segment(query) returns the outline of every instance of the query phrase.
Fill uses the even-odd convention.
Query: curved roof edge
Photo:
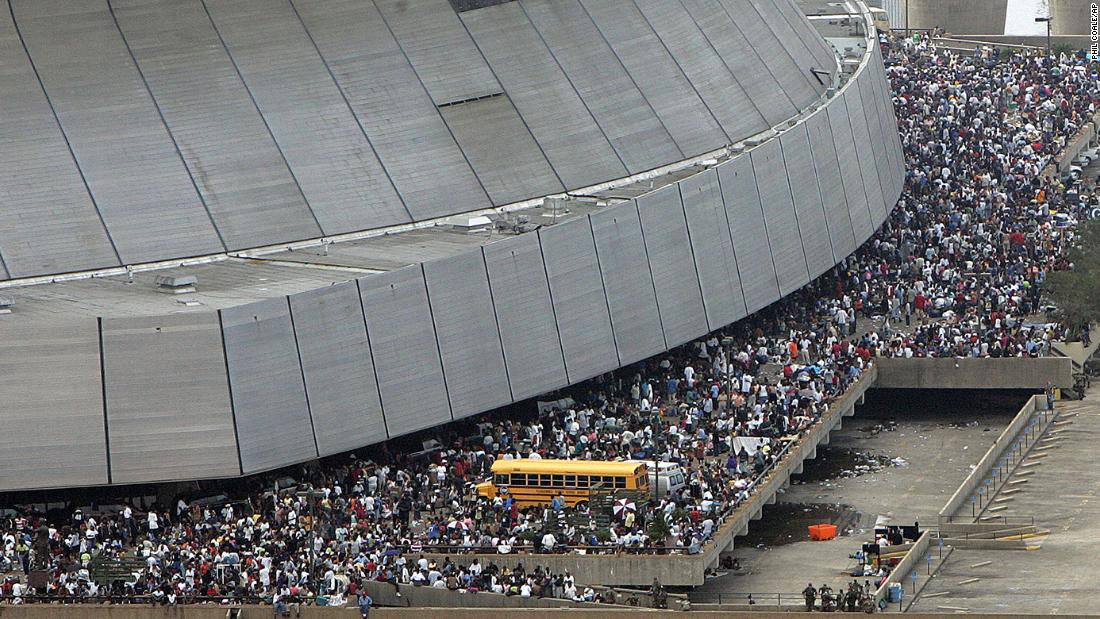
[[[873,31],[857,71],[826,103],[771,137],[715,166],[653,192],[533,232],[470,248],[449,256],[302,292],[219,310],[154,316],[86,318],[0,324],[0,401],[5,401],[5,428],[20,440],[0,447],[0,490],[147,483],[247,475],[351,450],[536,396],[668,350],[751,314],[811,281],[848,256],[885,221],[902,190],[904,163],[880,53]]]

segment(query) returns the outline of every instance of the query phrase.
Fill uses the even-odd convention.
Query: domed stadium
[[[0,447],[0,491],[236,478],[357,449],[545,394],[666,351],[748,316],[797,290],[841,262],[882,225],[901,193],[905,168],[881,52],[863,6],[777,0],[6,0],[0,19],[0,392],[6,441]]]

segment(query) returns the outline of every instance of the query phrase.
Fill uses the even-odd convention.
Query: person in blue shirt
[[[364,592],[358,596],[358,604],[362,619],[368,619],[370,609],[373,603],[372,598]]]

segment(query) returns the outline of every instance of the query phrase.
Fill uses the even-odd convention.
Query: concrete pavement
[[[934,525],[939,510],[1019,408],[1019,404],[1004,406],[1001,413],[978,409],[973,401],[962,402],[953,411],[901,405],[892,401],[875,404],[873,391],[866,406],[857,410],[857,417],[845,419],[843,429],[832,434],[830,446],[839,449],[857,449],[906,460],[905,466],[893,466],[865,475],[792,485],[778,498],[783,503],[799,505],[843,504],[851,522],[859,521],[851,535],[824,542],[810,542],[805,528],[790,528],[796,542],[763,548],[737,546],[732,553],[741,563],[744,569],[708,580],[692,597],[701,601],[723,595],[753,593],[755,599],[766,593],[796,593],[811,582],[816,586],[826,582],[835,587],[851,580],[850,571],[855,564],[848,554],[859,550],[861,542],[868,540],[878,515],[897,523],[919,522]],[[752,527],[783,527],[788,524],[768,515],[782,510],[766,508],[764,520],[753,523]],[[862,430],[891,419],[898,420],[897,430],[872,434]],[[807,472],[828,463],[806,462]],[[972,421],[980,416],[983,421],[975,425]]]
[[[956,549],[930,584],[926,586],[912,607],[913,612],[952,612],[959,610],[976,613],[1092,614],[1096,612],[1100,586],[1095,560],[1100,554],[1100,510],[1100,467],[1096,466],[1094,448],[1100,438],[1100,388],[1091,388],[1083,401],[1057,403],[1060,419],[1049,434],[1053,439],[1041,444],[1047,449],[1030,454],[1028,461],[1041,463],[1018,470],[1010,481],[1028,480],[1011,486],[1020,491],[998,497],[1007,499],[997,504],[1006,507],[997,513],[1009,517],[1034,517],[1036,525],[1051,531],[1048,536],[1029,541],[1038,550],[982,550]]]

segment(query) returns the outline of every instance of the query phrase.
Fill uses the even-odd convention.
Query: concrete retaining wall
[[[1049,383],[1062,388],[1073,387],[1072,362],[1069,358],[1047,357],[1043,358],[941,358],[937,359],[921,358],[885,358],[877,360],[879,369],[877,388],[914,389],[1043,389]]]
[[[40,604],[18,606],[0,605],[0,619],[226,619],[228,607],[215,605],[201,606],[154,607],[149,605],[75,605],[66,606]],[[300,619],[351,619],[359,616],[356,608],[301,607]],[[271,606],[247,606],[242,608],[238,619],[271,619],[273,615]],[[401,615],[387,615],[394,618]],[[371,617],[376,617],[372,610]]]
[[[1089,122],[1084,123],[1074,136],[1069,140],[1064,148],[1056,155],[1051,163],[1042,171],[1042,175],[1052,176],[1058,173],[1067,173],[1073,164],[1073,160],[1077,158],[1081,151],[1085,149],[1096,137],[1096,128],[1100,123],[1100,114],[1095,114]]]
[[[1001,455],[1010,447],[1021,430],[1025,428],[1032,418],[1035,411],[1045,408],[1045,399],[1039,396],[1032,396],[1004,430],[960,486],[939,512],[940,519],[949,518],[957,512],[990,472]]]
[[[578,609],[608,606],[574,601],[558,598],[525,598],[485,592],[473,593],[461,593],[424,586],[416,587],[407,584],[400,587],[400,597],[396,587],[390,583],[371,581],[366,581],[366,590],[376,605],[383,606],[435,608],[449,607],[458,608],[565,608]],[[649,607],[652,603],[649,592],[636,589],[613,588],[618,596],[619,605],[626,606]],[[681,594],[669,594],[667,604],[671,607],[679,605],[688,596]],[[608,588],[592,585],[599,594]],[[634,603],[627,603],[633,597]]]
[[[875,600],[876,604],[886,597],[890,585],[896,583],[902,583],[904,578],[916,565],[919,560],[924,557],[928,550],[930,544],[931,536],[929,532],[925,530],[904,557],[897,565],[888,577],[876,591],[875,596]]]
[[[1088,36],[1090,28],[1090,7],[1096,3],[1092,0],[1048,0],[1050,10],[1052,34],[1061,35],[1071,35]]]
[[[217,606],[205,607],[191,606],[166,609],[143,606],[0,606],[0,619],[225,619],[226,608]],[[373,619],[515,619],[516,611],[511,609],[410,608],[374,608],[369,616]],[[587,609],[529,609],[524,611],[524,617],[542,619],[637,619],[640,610],[604,607]],[[728,611],[693,611],[689,616],[699,619],[782,619],[790,617],[786,612],[751,611],[746,612]],[[301,610],[302,619],[351,619],[359,616],[355,608],[316,608],[308,607]],[[271,619],[271,607],[245,607],[240,614],[240,619]],[[1033,619],[1034,615],[988,614],[968,614],[972,619]],[[685,617],[682,612],[672,610],[662,611],[648,610],[645,617]],[[944,614],[906,614],[911,619],[940,619]]]
[[[954,34],[1003,34],[1007,9],[1008,0],[908,0],[908,11],[909,29],[924,29],[942,27]],[[904,28],[905,24],[901,23],[894,26]]]
[[[588,555],[569,554],[545,555],[515,554],[508,555],[490,554],[471,554],[467,555],[450,555],[455,562],[466,565],[477,558],[482,565],[494,562],[497,566],[514,568],[519,563],[529,570],[541,566],[557,573],[567,572],[574,576],[578,583],[612,586],[644,585],[651,583],[654,577],[665,585],[690,586],[702,584],[706,565],[705,554],[693,555],[644,554]],[[447,553],[426,553],[424,557],[441,561]]]

